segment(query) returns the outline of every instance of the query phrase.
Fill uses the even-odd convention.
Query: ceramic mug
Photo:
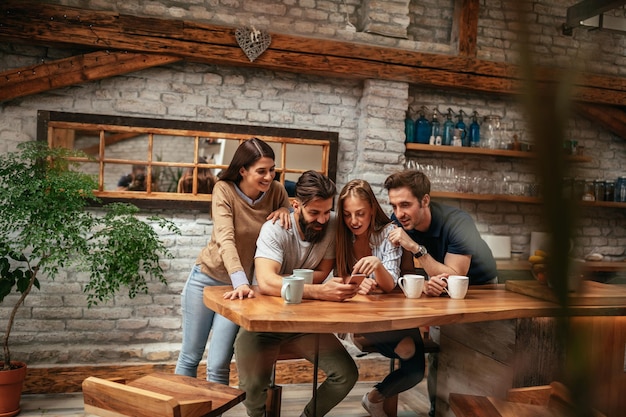
[[[305,279],[303,277],[299,277],[292,275],[283,277],[283,284],[281,290],[281,296],[286,304],[296,304],[301,303],[303,296]]]
[[[403,276],[398,279],[398,284],[407,298],[420,298],[423,290],[424,284],[425,279],[423,275],[408,274]]]
[[[447,283],[447,288],[444,288],[444,291],[453,299],[461,299],[465,298],[468,290],[469,282],[469,277],[465,276],[455,275],[451,275],[447,278],[443,278],[441,279]]]
[[[305,284],[312,284],[313,282],[313,277],[314,271],[311,269],[294,269],[292,274],[295,276],[304,278],[305,280]]]

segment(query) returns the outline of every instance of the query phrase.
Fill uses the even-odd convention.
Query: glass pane
[[[120,132],[109,130],[105,132],[105,151],[104,153],[105,159],[134,160],[147,162],[149,154],[149,135],[144,133],[136,132]]]
[[[105,165],[104,186],[104,191],[147,191],[147,186],[149,177],[147,165],[143,164],[118,164],[110,163]],[[158,191],[158,185],[153,181],[152,188],[152,192]]]
[[[310,170],[323,171],[322,163],[323,147],[314,145],[292,144],[291,143],[286,145],[286,164],[288,169],[294,169],[303,171]],[[288,173],[285,178],[296,182],[301,173]]]

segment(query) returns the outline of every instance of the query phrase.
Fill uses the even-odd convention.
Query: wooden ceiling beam
[[[13,99],[50,90],[56,88],[65,87],[91,81],[98,80],[113,76],[171,63],[182,60],[180,57],[116,51],[99,51],[90,53],[43,63],[36,65],[0,72],[0,101]]]
[[[588,104],[589,103],[577,103],[573,106],[575,111],[589,120],[602,126],[607,130],[620,137],[626,140],[626,112],[612,106]]]
[[[133,53],[155,54],[210,64],[242,66],[342,78],[363,79],[374,78],[449,89],[461,89],[500,94],[518,94],[522,87],[516,65],[479,60],[471,56],[451,56],[380,47],[348,42],[273,34],[271,46],[251,64],[235,41],[234,28],[184,21],[138,17],[48,4],[37,4],[13,0],[6,0],[0,7],[0,39],[17,42],[25,41],[31,44],[57,45]],[[622,106],[626,105],[626,78],[583,74],[577,78],[574,94],[574,100]],[[563,78],[560,70],[542,69],[535,74],[540,84],[547,85],[559,82]],[[477,15],[472,9],[464,21],[466,25],[474,25]],[[470,43],[462,47],[464,55],[471,55],[474,47]],[[464,0],[467,4],[477,6],[476,0]],[[118,74],[124,73],[125,69],[120,67]],[[470,26],[464,30],[471,32]]]

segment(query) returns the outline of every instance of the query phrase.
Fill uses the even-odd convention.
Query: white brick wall
[[[17,143],[35,138],[37,110],[48,110],[233,123],[245,123],[302,129],[329,130],[339,132],[338,187],[353,178],[363,178],[370,181],[388,210],[382,184],[388,174],[399,168],[404,149],[403,119],[409,103],[441,108],[499,114],[516,129],[523,129],[523,117],[513,99],[419,88],[402,83],[373,80],[362,82],[207,65],[179,63],[0,103],[0,152],[12,151]],[[170,363],[176,359],[180,341],[180,292],[198,252],[210,235],[211,227],[206,213],[171,211],[162,213],[182,227],[182,236],[163,236],[175,257],[164,262],[169,286],[151,282],[150,293],[131,300],[121,295],[111,304],[88,309],[81,290],[86,277],[68,270],[53,282],[42,282],[43,292],[33,294],[19,313],[12,337],[14,356],[31,364],[157,361]],[[253,24],[280,32],[300,33],[450,54],[452,1],[416,0],[409,1],[410,23],[407,40],[401,40],[370,34],[345,32],[345,10],[343,0],[325,0],[264,2],[246,1],[156,1],[148,3],[132,0],[123,2],[71,0],[58,3],[138,15],[202,20],[231,25]],[[597,59],[576,61],[593,66],[594,72],[624,75],[624,38],[608,34],[575,31],[573,38],[564,37],[555,29],[570,1],[533,3],[534,22],[532,27],[537,47],[545,62],[569,65],[576,53],[601,40],[605,54]],[[530,232],[540,225],[538,206],[491,202],[452,202],[472,213],[482,232],[513,235],[513,249],[527,250]],[[626,142],[582,118],[572,118],[567,127],[594,160],[581,166],[581,175],[591,178],[625,175]],[[620,209],[587,208],[576,232],[580,253],[596,248],[617,258],[623,258],[626,245],[626,213]],[[513,60],[513,29],[508,2],[481,1],[478,48],[480,58],[507,61]],[[484,175],[505,172],[517,180],[528,181],[529,168],[518,160],[490,158],[446,157],[422,154],[421,161],[451,165]],[[67,51],[15,45],[0,44],[0,71],[69,55]],[[362,4],[359,0],[346,0],[348,12],[354,24]],[[0,305],[0,322],[8,315],[7,303]]]

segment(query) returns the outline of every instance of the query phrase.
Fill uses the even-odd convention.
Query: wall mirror
[[[277,180],[283,183],[289,191],[302,172],[311,169],[321,172],[336,181],[338,133],[308,130],[302,130],[246,125],[239,125],[59,112],[38,111],[38,140],[47,141],[50,146],[63,147],[82,151],[87,156],[76,159],[81,171],[94,175],[99,184],[95,194],[104,202],[120,201],[129,202],[143,208],[177,208],[206,209],[210,207],[212,184],[220,170],[227,167],[238,144],[252,137],[257,137],[269,143],[276,155]]]

